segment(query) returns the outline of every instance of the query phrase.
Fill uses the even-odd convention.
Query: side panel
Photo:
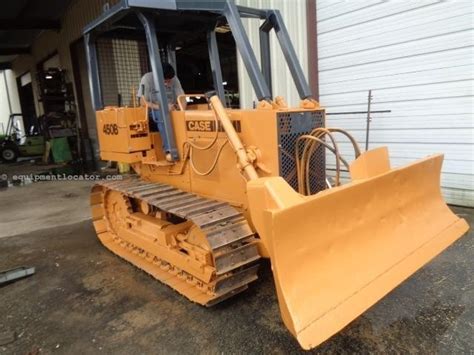
[[[220,130],[216,144],[210,150],[203,150],[193,149],[193,165],[201,172],[205,172],[211,168],[220,147],[225,143],[216,166],[214,170],[206,176],[202,176],[191,170],[192,191],[201,195],[227,201],[242,208],[247,206],[245,179],[240,175],[235,154],[227,140],[225,133]],[[279,175],[277,134],[275,120],[275,110],[260,110],[246,111],[234,110],[230,112],[230,117],[246,148],[256,147],[261,155],[258,159],[263,169],[256,169],[261,176],[275,176]],[[214,129],[215,125],[214,114],[210,111],[186,111],[186,136],[200,146],[207,146],[214,138],[216,133]]]
[[[145,109],[141,107],[137,108],[115,108],[107,108],[96,113],[97,117],[97,128],[101,152],[129,153],[151,149],[151,142],[148,130],[148,120]]]
[[[171,111],[171,118],[180,161],[173,164],[166,161],[162,150],[160,133],[148,131],[148,121],[144,108],[108,108],[97,112],[97,121],[102,159],[134,163],[134,168],[145,180],[164,183],[195,193],[201,196],[224,201],[243,209],[247,209],[246,181],[240,173],[235,154],[220,124],[210,110]],[[260,177],[283,176],[296,189],[295,170],[294,145],[298,136],[323,125],[323,111],[257,109],[255,110],[229,110],[230,118],[245,147],[253,151],[257,157],[257,171]],[[318,186],[324,183],[324,155],[316,151],[313,165],[314,191],[319,191]],[[189,148],[189,141],[195,146],[191,149],[188,161],[184,159]]]

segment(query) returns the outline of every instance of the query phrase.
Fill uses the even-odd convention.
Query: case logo
[[[190,120],[186,122],[186,127],[187,131],[196,132],[216,132],[216,122],[212,120]],[[232,124],[237,132],[241,133],[241,122],[237,120],[232,120]],[[223,126],[219,120],[218,124],[218,128],[219,132],[224,132]]]

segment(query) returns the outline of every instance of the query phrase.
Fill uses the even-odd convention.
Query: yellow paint
[[[248,182],[249,205],[252,220],[270,255],[281,313],[285,324],[304,349],[313,348],[340,330],[466,232],[469,228],[466,221],[456,216],[443,201],[439,185],[442,156],[437,155],[400,168],[391,170],[310,196],[299,195],[280,177],[264,178]],[[379,158],[379,153],[367,152],[363,159]]]
[[[452,213],[443,200],[440,190],[441,155],[432,156],[401,168],[391,169],[387,149],[379,148],[363,153],[350,165],[351,183],[308,196],[297,193],[279,174],[279,153],[276,116],[279,112],[324,111],[315,100],[304,100],[298,108],[287,108],[284,100],[280,99],[273,103],[261,102],[255,110],[225,110],[214,105],[215,113],[204,105],[170,113],[180,161],[170,164],[165,160],[159,133],[149,133],[145,108],[107,108],[96,113],[102,158],[130,163],[135,171],[145,180],[169,184],[198,195],[227,202],[241,209],[260,239],[259,252],[271,260],[280,309],[284,323],[305,350],[315,347],[341,329],[466,232],[469,227],[466,222]],[[110,234],[100,222],[105,212],[92,202],[94,220],[103,242],[118,253],[124,253],[113,246]],[[193,162],[199,171],[206,171],[219,153],[215,169],[203,177],[190,167],[189,143],[210,149],[193,149]],[[138,258],[134,263],[152,273],[162,274]],[[145,225],[144,218],[140,215],[141,223]],[[140,234],[138,226],[133,232]]]

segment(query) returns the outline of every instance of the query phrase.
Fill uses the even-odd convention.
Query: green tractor
[[[43,155],[45,148],[45,140],[43,134],[32,134],[30,135],[22,133],[17,124],[18,120],[22,118],[22,114],[10,114],[6,131],[4,136],[0,136],[0,158],[5,163],[12,163],[17,161],[18,157],[26,157]]]

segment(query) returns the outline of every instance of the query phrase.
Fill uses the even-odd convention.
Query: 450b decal
[[[107,135],[118,135],[119,131],[118,129],[118,125],[116,124],[104,124],[103,129],[103,133]]]

